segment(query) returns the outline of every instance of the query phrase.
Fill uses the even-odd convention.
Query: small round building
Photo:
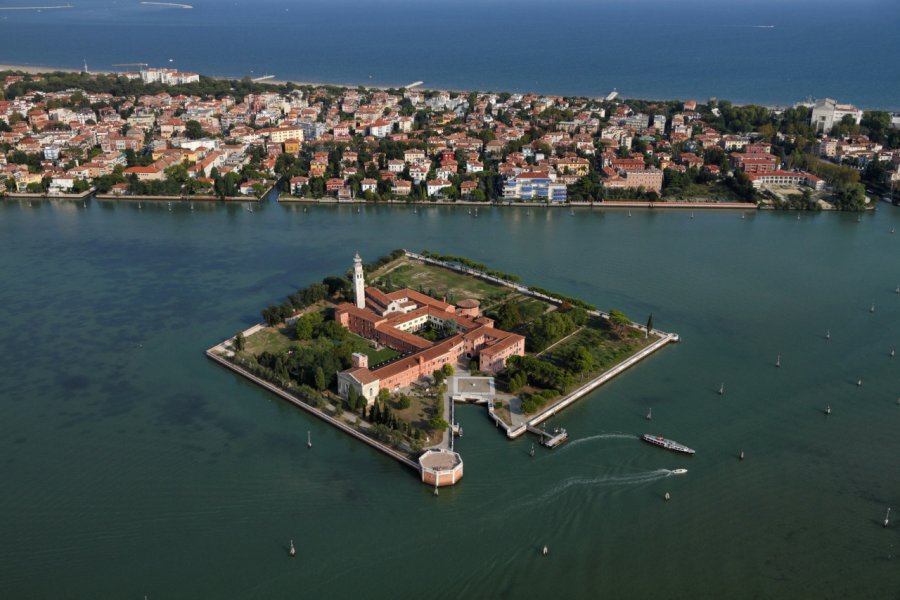
[[[477,318],[480,314],[480,302],[475,299],[462,299],[456,305],[457,311],[460,315],[472,318]]]
[[[463,474],[463,462],[461,456],[456,452],[445,449],[425,451],[419,458],[419,463],[422,482],[430,486],[441,487],[454,485],[460,480]]]

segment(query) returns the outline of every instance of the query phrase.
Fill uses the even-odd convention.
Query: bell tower
[[[353,286],[355,297],[355,303],[356,307],[361,309],[365,308],[365,284],[362,260],[357,251],[354,258],[353,275]]]

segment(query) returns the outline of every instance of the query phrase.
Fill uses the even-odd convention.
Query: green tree
[[[616,327],[623,328],[627,327],[631,325],[631,320],[622,312],[616,309],[612,309],[609,314],[609,320],[610,324]]]
[[[589,372],[593,367],[594,356],[587,348],[580,346],[575,350],[573,358],[570,365],[573,371],[577,373],[582,373]]]
[[[450,426],[447,421],[440,417],[434,417],[428,421],[428,425],[431,430],[443,432]]]
[[[295,333],[298,340],[307,340],[312,338],[315,330],[323,321],[324,318],[322,314],[318,312],[312,312],[299,317],[295,323]]]
[[[348,391],[348,403],[351,409],[355,411],[358,410],[359,397],[356,388],[352,385],[350,385]]]
[[[236,350],[240,352],[244,350],[246,345],[245,338],[242,332],[239,331],[235,336],[234,347],[235,345]]]
[[[203,138],[204,134],[202,126],[198,121],[194,120],[188,120],[185,125],[185,135],[190,139],[198,139]]]
[[[316,367],[315,376],[314,375],[315,386],[317,390],[322,391],[326,388],[326,380],[325,376],[324,371],[321,366],[318,367]]]

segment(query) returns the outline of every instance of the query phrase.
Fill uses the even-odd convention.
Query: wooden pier
[[[568,439],[568,434],[566,430],[561,428],[556,429],[552,433],[530,425],[525,425],[528,431],[537,435],[541,438],[539,442],[542,446],[552,449],[556,448]]]

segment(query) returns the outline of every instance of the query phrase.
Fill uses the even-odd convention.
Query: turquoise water
[[[900,520],[886,530],[880,522],[888,505],[900,513],[900,358],[888,358],[891,347],[900,347],[899,236],[900,212],[886,204],[857,223],[856,215],[751,213],[650,211],[530,211],[488,208],[473,219],[464,208],[364,208],[259,206],[252,214],[237,205],[174,206],[104,202],[6,202],[0,203],[0,423],[0,591],[8,598],[369,597],[594,597],[897,598],[900,587]],[[572,434],[566,446],[527,457],[533,439],[505,440],[476,406],[459,409],[466,474],[461,484],[434,497],[413,473],[209,362],[202,350],[256,321],[261,307],[324,275],[345,271],[355,250],[370,260],[396,247],[465,255],[536,284],[616,309],[682,335],[683,343],[667,348],[553,420]],[[697,448],[697,456],[685,458],[644,445],[635,437],[648,430]],[[297,559],[285,555],[290,537],[298,547]],[[668,473],[679,466],[690,469],[682,478]]]
[[[231,77],[274,75],[282,79],[350,84],[400,86],[423,80],[430,87],[601,96],[615,88],[629,97],[705,100],[709,95],[741,102],[791,104],[809,96],[837,98],[867,108],[900,109],[900,79],[886,67],[900,61],[900,20],[896,0],[748,0],[722,2],[711,0],[556,0],[456,0],[452,3],[403,0],[190,0],[193,10],[144,5],[134,0],[73,0],[71,10],[0,11],[0,59],[1,63],[80,68],[85,60],[92,70],[110,70],[115,64],[140,63]],[[32,6],[44,2],[13,0],[2,5]]]

